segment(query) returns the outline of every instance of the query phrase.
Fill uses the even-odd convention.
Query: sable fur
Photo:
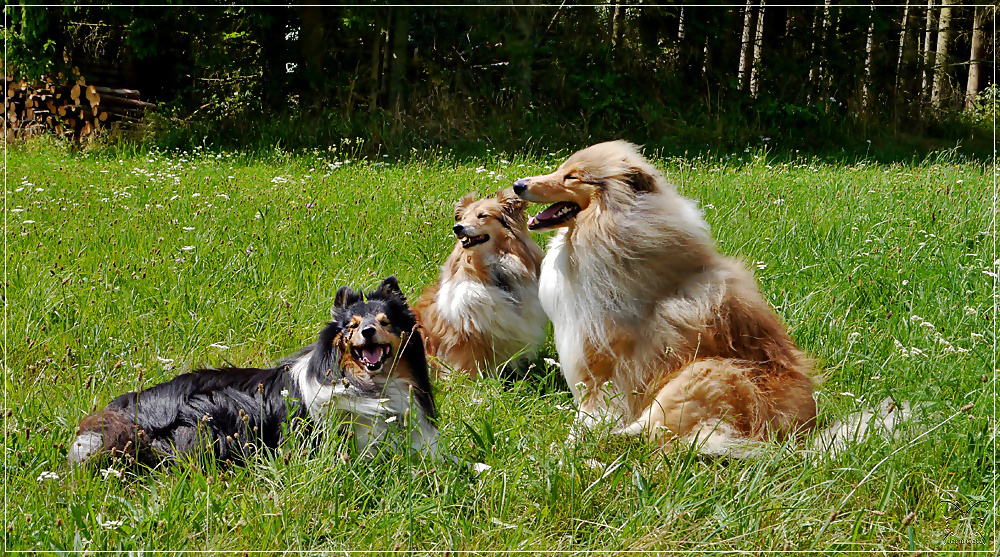
[[[764,440],[812,428],[816,412],[810,363],[793,342],[782,323],[762,297],[750,273],[738,261],[719,255],[697,205],[680,195],[630,143],[617,141],[598,144],[575,153],[551,174],[525,178],[514,184],[515,192],[528,201],[554,204],[529,220],[531,229],[559,229],[550,243],[541,269],[539,293],[542,305],[552,321],[562,370],[579,406],[578,424],[587,428],[608,421],[621,433],[647,436],[662,441],[699,438],[704,452],[737,453],[748,440]]]
[[[429,286],[414,305],[426,335],[428,353],[443,367],[465,372],[475,379],[485,370],[492,370],[512,359],[523,359],[532,355],[544,338],[546,319],[537,296],[538,277],[543,252],[533,240],[527,228],[524,202],[509,191],[500,190],[495,197],[476,201],[473,194],[466,195],[456,204],[454,229],[457,239],[455,246],[442,268],[437,282]]]
[[[71,466],[104,454],[129,457],[150,466],[207,450],[221,461],[240,462],[260,448],[274,448],[284,440],[283,424],[290,420],[290,429],[307,435],[332,414],[341,422],[353,426],[359,450],[367,451],[381,443],[390,427],[387,417],[396,416],[400,425],[414,400],[416,424],[411,433],[410,447],[435,453],[437,449],[435,411],[422,340],[415,320],[394,277],[389,277],[366,299],[346,286],[337,291],[333,320],[321,332],[317,341],[270,369],[232,368],[198,370],[138,392],[128,392],[114,399],[105,409],[83,419],[68,453]],[[381,356],[370,365],[364,357]]]

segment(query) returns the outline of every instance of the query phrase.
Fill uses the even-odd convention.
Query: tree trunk
[[[755,38],[753,42],[753,54],[751,66],[750,87],[751,95],[755,98],[757,97],[760,62],[763,43],[764,28],[765,2],[762,0],[758,9]]]
[[[390,101],[395,117],[399,118],[403,100],[403,91],[407,60],[410,11],[408,6],[393,8],[394,15],[392,39],[391,77],[389,87],[389,93]]]
[[[862,90],[862,117],[867,118],[870,114],[872,107],[872,101],[874,85],[872,81],[874,30],[875,21],[874,16],[874,5],[872,5],[869,23],[866,33],[866,40],[864,70]]]
[[[755,12],[752,0],[747,0],[744,12],[744,18],[742,34],[740,60],[738,72],[738,85],[740,90],[747,90],[749,87],[750,76],[753,59],[753,42],[756,29]]]
[[[612,51],[617,52],[621,47],[624,36],[626,9],[620,2],[616,1],[614,5],[614,8],[612,20]]]
[[[677,42],[680,43],[684,40],[685,36],[685,10],[683,6],[681,6],[678,21]]]
[[[980,64],[983,57],[983,34],[982,29],[985,9],[980,11],[976,6],[974,14],[974,20],[971,41],[971,47],[968,77],[966,87],[965,101],[964,105],[966,109],[971,108],[979,91],[980,83]]]
[[[947,73],[948,51],[950,35],[951,17],[951,6],[952,0],[942,0],[939,19],[937,45],[935,60],[935,66],[931,101],[933,106],[938,109],[943,109],[947,103],[947,99],[944,90]]]
[[[811,101],[812,93],[821,91],[821,85],[824,78],[824,65],[825,49],[820,46],[825,46],[825,42],[827,38],[827,29],[829,25],[831,0],[825,0],[822,12],[818,13],[813,26],[813,40],[811,48],[811,52],[812,66],[809,73],[810,94],[806,97]]]
[[[930,97],[931,85],[934,78],[934,51],[932,47],[933,35],[934,28],[933,23],[933,12],[934,0],[928,0],[925,23],[925,29],[923,45],[923,57],[922,61],[923,69],[923,77],[921,85],[921,95],[925,104]]]
[[[902,74],[904,55],[907,38],[907,34],[910,8],[910,0],[906,0],[906,3],[902,17],[898,52],[897,59],[894,85],[893,90],[893,99],[898,98],[902,78]]]

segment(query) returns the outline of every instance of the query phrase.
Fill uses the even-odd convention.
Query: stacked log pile
[[[74,67],[68,76],[60,73],[53,77],[44,76],[39,83],[30,84],[23,80],[4,78],[4,87],[6,94],[4,117],[5,128],[16,133],[26,133],[52,131],[59,135],[80,139],[87,138],[97,133],[103,128],[114,128],[139,122],[147,110],[155,109],[155,104],[142,101],[138,90],[108,87],[91,84]]]

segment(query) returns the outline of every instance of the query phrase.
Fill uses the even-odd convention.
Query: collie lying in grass
[[[476,378],[485,370],[491,370],[508,362],[532,355],[544,338],[546,318],[538,300],[538,275],[543,254],[528,232],[524,207],[526,203],[508,191],[500,190],[495,197],[476,201],[472,193],[462,197],[456,206],[454,232],[457,238],[455,246],[442,268],[438,281],[427,288],[414,306],[425,332],[428,352],[442,368],[462,371]]]
[[[317,341],[271,369],[222,368],[197,370],[144,390],[122,394],[101,411],[83,419],[68,454],[71,466],[104,455],[126,457],[150,466],[205,451],[221,461],[239,462],[260,448],[273,448],[283,441],[287,430],[309,432],[333,417],[353,427],[359,451],[370,452],[383,441],[394,443],[398,437],[389,431],[400,427],[408,414],[417,418],[411,426],[409,446],[436,455],[438,440],[434,405],[422,341],[413,316],[394,276],[388,278],[366,298],[344,286],[335,296],[335,318],[322,330]]]
[[[816,417],[810,361],[801,353],[774,312],[760,294],[752,276],[739,261],[719,255],[696,203],[682,197],[630,143],[620,141],[597,144],[576,153],[550,174],[517,180],[513,190],[525,200],[550,205],[528,221],[531,230],[556,230],[542,264],[539,291],[541,303],[553,324],[561,368],[578,405],[577,425],[589,428],[607,422],[619,433],[646,436],[661,442],[698,440],[702,453],[737,454],[755,440],[767,440],[812,429]]]

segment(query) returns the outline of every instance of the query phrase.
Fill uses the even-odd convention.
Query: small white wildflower
[[[396,421],[397,421],[397,416],[393,415],[385,419],[385,423],[392,423]]]
[[[979,314],[976,308],[969,306],[965,306],[964,309],[966,315],[974,316]]]
[[[484,463],[474,463],[472,466],[473,471],[477,474],[482,473],[491,469],[491,466]]]
[[[191,231],[195,230],[195,227],[183,227],[183,230],[186,231]]]
[[[36,222],[33,220],[25,220],[21,223],[24,224],[33,224]]]
[[[195,246],[191,245],[189,246],[184,246],[179,249],[182,251],[191,251],[195,249]]]
[[[113,476],[116,478],[121,478],[122,476],[121,471],[108,467],[110,468],[101,469],[100,472],[102,476],[102,479],[106,481],[109,477]]]
[[[289,392],[288,389],[282,389],[280,392],[281,396],[283,397],[287,397],[289,396]]]
[[[909,284],[909,280],[904,279],[902,282],[902,285],[905,286]]]
[[[116,528],[124,524],[124,520],[113,520],[103,521],[100,515],[96,518],[100,526],[107,529],[111,529]]]
[[[223,193],[221,194],[217,194],[216,197],[222,198],[226,200],[228,200],[230,199],[229,195]]]
[[[58,480],[60,476],[56,473],[51,471],[43,471],[37,478],[37,482],[41,482],[45,480]]]
[[[559,368],[561,368],[561,364],[557,361],[551,358],[543,358],[543,361],[548,365],[552,367]]]

